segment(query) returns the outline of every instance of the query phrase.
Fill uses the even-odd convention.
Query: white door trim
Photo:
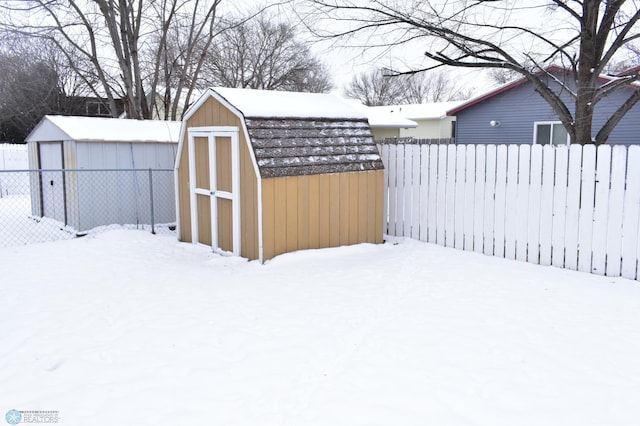
[[[239,132],[239,127],[222,126],[220,127],[194,127],[188,129],[190,194],[192,241],[197,244],[201,244],[198,237],[197,194],[210,196],[211,210],[212,249],[217,252],[239,256],[241,247],[240,184]],[[232,192],[217,190],[216,161],[216,141],[218,137],[231,137],[232,185]],[[218,243],[217,198],[232,200],[232,220],[233,252],[228,252],[221,249]],[[195,152],[195,137],[208,137],[209,152],[210,190],[196,187]]]

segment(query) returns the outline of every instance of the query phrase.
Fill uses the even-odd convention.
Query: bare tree
[[[489,78],[494,82],[499,85],[503,85],[521,78],[521,74],[513,70],[505,68],[491,68],[488,72]]]
[[[156,32],[156,40],[152,44],[153,48],[147,54],[153,62],[154,75],[151,80],[150,101],[151,107],[156,109],[155,115],[172,120],[180,119],[190,103],[205,61],[210,51],[211,45],[217,35],[226,28],[222,20],[217,18],[217,9],[222,0],[210,2],[196,1],[183,1],[179,3],[173,0],[161,7],[156,8],[155,12],[158,20],[165,23],[162,31]],[[157,103],[157,94],[161,95],[161,101]],[[158,93],[159,88],[163,93]],[[170,0],[164,0],[166,4]]]
[[[187,36],[181,50],[182,69],[177,78],[179,93],[186,88],[189,94],[193,89],[193,84],[188,83],[196,80],[202,63],[215,33],[213,29],[217,8],[221,0],[160,0],[146,2],[142,0],[70,0],[64,1],[34,0],[30,2],[0,2],[0,25],[4,31],[52,41],[66,57],[69,65],[98,98],[106,98],[113,114],[117,114],[116,99],[123,98],[127,106],[128,118],[149,118],[151,114],[147,92],[150,88],[153,97],[164,66],[168,65],[164,59],[167,35],[177,24],[181,25],[180,31]],[[157,49],[152,60],[145,62],[143,47],[150,45],[154,35],[160,41],[154,45]],[[39,19],[32,19],[35,14]]]
[[[401,103],[406,104],[414,104],[451,101],[468,99],[471,95],[472,89],[460,85],[460,79],[452,76],[448,72],[437,70],[439,71],[429,71],[401,76],[404,92]]]
[[[345,88],[344,93],[346,97],[359,100],[365,105],[370,106],[380,106],[397,104],[401,103],[404,96],[404,91],[402,79],[398,76],[386,74],[384,69],[375,69],[375,70],[358,74],[354,76],[350,83]]]
[[[0,53],[0,72],[3,77],[0,81],[0,142],[23,143],[26,136],[36,123],[46,114],[51,114],[57,110],[60,97],[57,84],[57,76],[54,69],[44,62],[38,61],[33,61],[21,56]]]
[[[318,29],[324,24],[323,18],[342,21],[347,26],[344,31],[324,31],[317,29],[315,33],[327,37],[352,37],[359,34],[367,36],[368,44],[389,49],[397,45],[420,46],[428,62],[409,71],[432,69],[444,65],[482,69],[493,68],[505,68],[518,73],[532,83],[535,89],[554,110],[575,143],[605,143],[618,122],[640,99],[640,90],[634,90],[592,138],[593,115],[595,106],[608,95],[638,80],[638,72],[614,78],[603,84],[597,79],[622,48],[640,38],[636,25],[640,17],[640,8],[637,0],[548,0],[540,2],[530,2],[418,0],[400,0],[392,2],[372,0],[365,4],[349,0],[310,0],[313,6]],[[567,72],[560,76],[551,65],[562,66]],[[573,101],[567,104],[561,97],[561,93],[569,93]],[[535,23],[536,15],[541,15],[544,22]]]
[[[277,90],[325,92],[332,88],[330,75],[326,67],[312,52],[307,44],[300,39],[295,27],[287,23],[276,23],[271,15],[264,14],[254,19],[230,23],[229,29],[220,34],[216,40],[210,54],[205,61],[205,70],[202,76],[202,85]]]
[[[414,104],[449,101],[464,99],[470,97],[470,90],[457,86],[455,80],[443,71],[430,71],[412,74],[395,74],[383,69],[374,70],[356,75],[347,86],[344,93],[349,98],[358,99],[364,104],[370,106],[376,106],[402,104]]]
[[[80,98],[79,86],[74,76],[67,72],[67,68],[60,66],[60,58],[54,46],[47,43],[34,43],[28,39],[17,37],[0,41],[0,98],[0,142],[23,143],[29,132],[46,114],[65,114],[73,111],[77,106],[75,101]]]

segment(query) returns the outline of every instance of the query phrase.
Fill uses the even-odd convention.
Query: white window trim
[[[557,147],[557,145],[553,145],[551,142],[553,139],[553,125],[558,124],[562,125],[562,121],[534,121],[533,126],[534,124],[534,132],[533,136],[532,145],[536,145],[537,141],[538,125],[551,125],[551,132],[550,137],[551,139],[549,145],[553,147]],[[570,136],[567,130],[567,144],[565,145],[569,146],[570,144]]]

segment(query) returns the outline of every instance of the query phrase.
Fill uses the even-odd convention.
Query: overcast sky
[[[333,93],[341,93],[345,85],[349,83],[355,74],[365,72],[380,67],[404,70],[410,69],[411,65],[424,58],[423,52],[425,47],[419,44],[398,48],[392,51],[387,51],[356,46],[354,44],[367,45],[367,40],[352,40],[348,43],[342,40],[335,40],[319,41],[317,37],[311,35],[306,27],[313,26],[314,22],[305,22],[304,13],[300,6],[301,1],[285,1],[275,6],[273,2],[266,2],[262,0],[231,0],[226,6],[227,10],[235,14],[245,15],[267,4],[271,5],[271,12],[283,21],[293,23],[298,29],[301,36],[310,43],[313,50],[325,63],[331,71],[335,88]],[[476,70],[447,68],[447,72],[467,83],[463,86],[473,89],[476,92],[486,90],[488,84],[492,84],[481,71]]]

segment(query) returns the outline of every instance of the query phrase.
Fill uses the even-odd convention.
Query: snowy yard
[[[280,256],[265,265],[214,255],[205,249],[144,232],[120,230],[79,239],[0,249],[0,419],[9,410],[57,410],[64,425],[487,425],[631,425],[640,422],[640,283],[618,278],[614,279],[511,261],[411,241],[302,252]]]
[[[49,218],[36,218],[31,215],[31,201],[29,195],[15,195],[0,198],[0,248],[3,247],[63,239],[69,239],[74,237],[74,231],[69,228],[65,228],[64,224]]]

